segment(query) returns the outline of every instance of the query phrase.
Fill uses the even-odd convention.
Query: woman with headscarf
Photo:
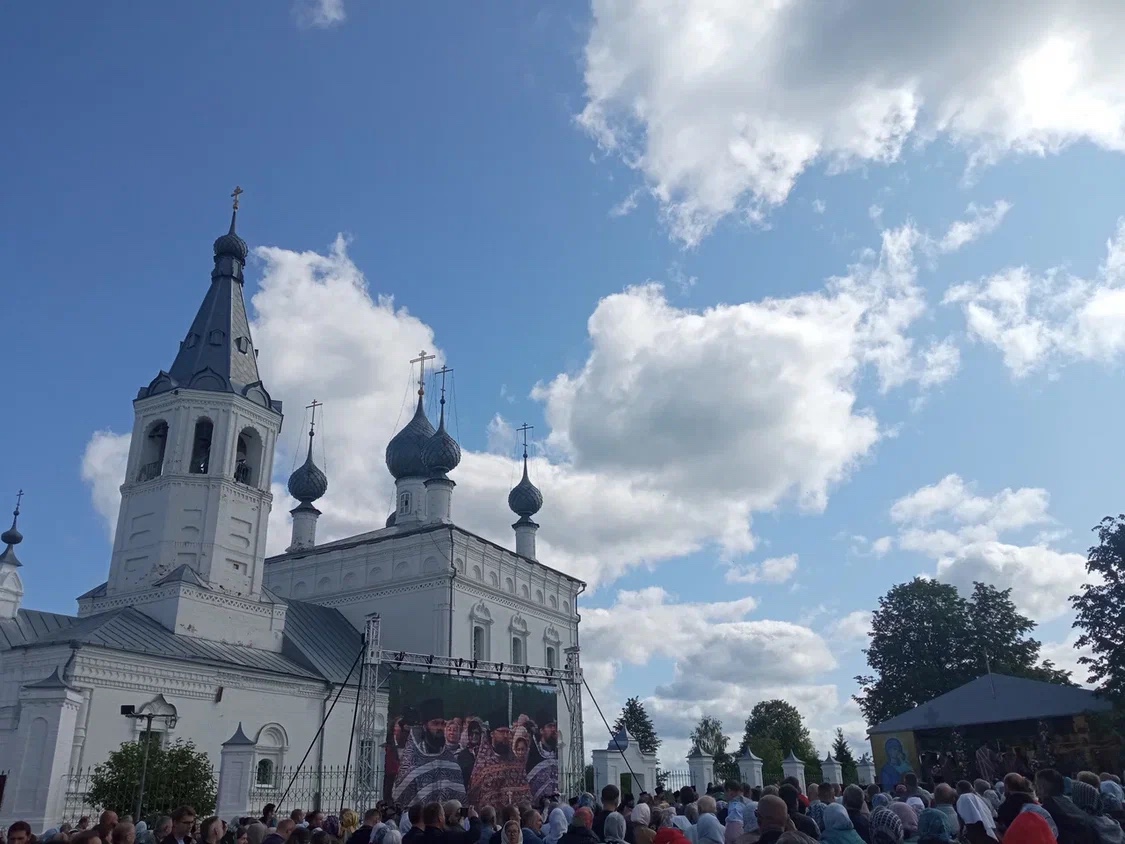
[[[872,799],[872,809],[887,808],[891,803],[891,799],[888,794],[879,792]]]
[[[140,844],[154,844],[154,837],[150,831],[145,821],[141,821],[135,826],[136,841]],[[51,839],[45,839],[49,841]]]
[[[863,840],[856,831],[847,811],[842,804],[831,803],[823,805],[822,818],[824,825],[819,840],[825,844],[864,844]]]
[[[648,803],[637,803],[633,809],[630,818],[632,825],[635,844],[653,844],[656,832],[651,828],[651,811]]]
[[[1105,815],[1100,791],[1084,779],[1077,779],[1073,781],[1071,798],[1073,803],[1089,816],[1089,822],[1096,832],[1099,844],[1123,844],[1123,832],[1119,823]]]
[[[882,807],[874,810],[870,817],[871,844],[903,844],[904,838],[904,831],[902,823],[897,814],[889,808]]]
[[[673,820],[673,825],[682,832],[684,836],[690,844],[695,844],[695,827],[685,814],[676,814]]]
[[[911,796],[905,801],[907,805],[914,809],[916,815],[918,815],[927,808],[922,798],[915,796]]]
[[[945,821],[945,816],[943,812],[930,808],[918,813],[918,844],[951,844],[952,840],[949,829]]]
[[[657,810],[658,818],[656,834],[654,840],[654,844],[690,844],[683,832],[675,823],[676,813],[674,808],[665,807]]]
[[[605,844],[625,844],[626,823],[624,816],[620,813],[615,811],[607,814],[604,823],[604,838]]]
[[[558,807],[551,810],[549,814],[544,837],[547,844],[558,844],[559,839],[564,835],[568,826],[566,815],[562,808]]]
[[[1049,825],[1039,814],[1032,812],[1021,812],[1013,821],[1004,836],[1005,844],[1056,844],[1056,838]]]
[[[964,835],[970,844],[996,844],[999,840],[991,808],[979,794],[971,791],[959,795],[956,805],[956,811],[964,827]]]
[[[700,814],[696,829],[695,844],[724,844],[725,830],[714,813],[709,812]]]
[[[916,811],[913,807],[906,803],[896,801],[888,808],[896,814],[903,826],[903,840],[907,842],[915,842],[918,832],[918,816]]]
[[[1115,815],[1125,810],[1125,795],[1120,786],[1110,780],[1104,780],[1100,782],[1099,789],[1102,796],[1103,805],[1107,815]]]

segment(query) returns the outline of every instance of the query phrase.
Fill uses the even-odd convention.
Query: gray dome
[[[510,492],[508,498],[509,507],[515,514],[528,519],[533,516],[541,509],[543,502],[543,496],[539,489],[530,482],[527,471],[527,464],[525,459],[522,479]]]
[[[444,475],[457,467],[461,458],[461,451],[458,442],[446,431],[443,412],[437,432],[425,442],[422,451],[422,460],[433,475]]]
[[[397,511],[394,511],[388,516],[385,523],[385,527],[388,528],[396,526],[397,520]]]
[[[308,504],[322,497],[328,489],[328,481],[325,474],[313,461],[311,449],[306,461],[292,473],[288,481],[288,489],[293,498],[303,503]]]
[[[232,225],[232,230],[216,239],[214,243],[214,253],[216,257],[225,256],[235,257],[244,263],[248,254],[248,247],[246,243],[233,229],[233,222]]]
[[[416,412],[410,421],[388,443],[385,454],[386,464],[393,477],[397,480],[409,477],[428,477],[430,472],[422,458],[422,452],[426,443],[435,433],[434,429],[425,414],[422,396],[419,396]]]

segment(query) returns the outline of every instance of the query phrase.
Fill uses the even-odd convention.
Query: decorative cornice
[[[422,590],[435,585],[443,585],[447,583],[450,576],[446,572],[436,576],[430,575],[425,578],[387,586],[370,586],[356,592],[333,595],[321,601],[314,596],[307,596],[300,599],[326,607],[340,607],[364,602],[375,597],[405,594]]]
[[[543,637],[545,642],[557,645],[561,643],[561,638],[559,632],[552,624],[548,624],[545,629]]]
[[[493,621],[491,613],[487,607],[483,599],[471,607],[470,616],[472,620],[480,622],[486,625],[491,625]]]
[[[511,593],[489,589],[480,582],[469,578],[456,578],[456,588],[468,595],[478,598],[482,598],[529,615],[543,621],[557,620],[569,627],[577,628],[577,617],[557,609],[552,609],[548,606],[530,600],[520,599]]]
[[[512,633],[526,637],[528,634],[528,625],[526,620],[517,612],[511,619],[509,629]]]

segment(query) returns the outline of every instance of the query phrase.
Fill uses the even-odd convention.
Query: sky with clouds
[[[0,238],[8,265],[3,484],[26,491],[21,554],[29,607],[72,612],[74,596],[104,580],[133,395],[169,362],[208,284],[211,240],[224,229],[231,187],[245,188],[239,230],[253,247],[246,288],[263,379],[288,410],[275,472],[270,551],[288,544],[285,483],[303,440],[302,406],[324,401],[323,458],[330,479],[319,536],[337,538],[381,525],[392,505],[382,449],[409,414],[410,360],[423,347],[455,370],[451,422],[466,454],[455,474],[454,518],[465,527],[511,545],[507,491],[518,477],[515,426],[534,424],[532,475],[544,493],[539,558],[590,583],[582,604],[583,664],[604,712],[615,712],[628,694],[644,699],[666,744],[664,765],[681,765],[690,726],[704,713],[718,715],[735,739],[754,701],[783,696],[803,711],[822,754],[837,725],[858,741],[865,727],[851,697],[875,600],[893,584],[922,573],[968,589],[979,578],[1006,588],[1039,624],[1046,655],[1069,667],[1076,659],[1066,599],[1080,580],[1092,525],[1121,509],[1117,443],[1125,333],[1125,12],[1118,3],[1072,0],[1043,4],[955,0],[925,9],[884,0],[861,3],[593,0],[592,4],[371,4],[352,1],[213,3],[143,9],[119,1],[76,7],[64,18],[31,3],[0,10],[0,71],[21,83],[0,90],[8,126]],[[588,747],[606,739],[588,710]]]

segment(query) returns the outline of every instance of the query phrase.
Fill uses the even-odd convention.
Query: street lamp
[[[145,720],[143,739],[142,768],[134,816],[134,822],[140,822],[147,770],[147,765],[152,725],[155,718],[164,720],[169,731],[175,727],[177,720],[177,715],[151,712],[138,713],[134,705],[128,704],[121,706],[120,711],[121,715],[132,720]]]

